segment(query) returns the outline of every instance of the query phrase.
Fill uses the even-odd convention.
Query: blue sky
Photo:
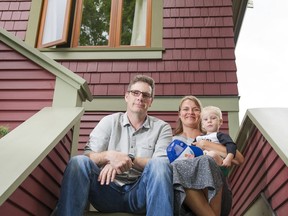
[[[288,30],[287,26],[288,22],[288,0],[253,0],[254,8],[247,8],[236,47],[236,59],[238,83],[240,99],[240,107],[239,118],[241,123],[245,114],[247,109],[253,108],[272,107],[284,107],[288,108],[288,99],[287,95],[288,91]]]

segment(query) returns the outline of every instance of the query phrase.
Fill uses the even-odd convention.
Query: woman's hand
[[[202,141],[191,143],[194,145],[201,148],[202,150],[213,151],[217,152],[218,154],[224,158],[228,155],[227,154],[226,147],[225,146],[221,144],[215,143],[205,140],[200,140]],[[244,163],[244,158],[242,154],[237,150],[236,153],[235,157],[232,161],[232,163],[236,165],[242,165],[240,164]]]
[[[207,149],[204,148],[205,144],[205,141],[207,140],[200,140],[200,141],[192,143],[192,145],[196,146],[202,149],[203,151]]]

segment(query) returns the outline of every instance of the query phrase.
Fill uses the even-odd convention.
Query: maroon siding
[[[104,116],[114,113],[115,112],[87,112],[82,116],[80,128],[79,145],[79,154],[82,154],[83,152],[84,147],[87,142],[89,138],[89,135],[93,129]],[[149,115],[157,117],[164,120],[170,124],[173,129],[175,128],[176,124],[177,116],[177,112],[149,112]]]
[[[156,96],[181,96],[185,95],[208,96],[238,96],[236,69],[234,50],[235,50],[232,13],[232,0],[207,0],[203,1],[181,0],[164,0],[163,21],[163,58],[158,60],[93,60],[85,61],[81,60],[61,61],[63,65],[80,76],[87,80],[89,86],[93,96],[123,96],[131,77],[137,74],[145,74],[151,76],[156,80]],[[0,42],[0,123],[14,128],[45,106],[51,106],[55,82],[55,77]],[[28,178],[0,208],[0,215],[49,215],[57,200],[61,178],[68,159],[69,148],[58,146],[43,161]],[[0,1],[0,26],[23,40],[25,39],[31,0]],[[79,146],[79,153],[83,153],[83,147],[87,141],[89,134],[100,119],[110,112],[86,112],[82,119]],[[173,112],[150,112],[150,114],[169,122],[174,129],[177,117],[177,110]],[[227,112],[224,116],[223,132],[228,130]]]
[[[123,96],[132,77],[137,74],[145,74],[153,77],[156,83],[156,96],[181,96],[185,95],[208,96],[237,96],[238,94],[234,48],[235,50],[233,29],[232,10],[231,1],[226,0],[222,1],[184,1],[164,0],[163,35],[163,45],[165,49],[163,53],[163,59],[155,60],[133,60],[125,61],[116,60],[66,61],[61,62],[64,66],[86,79],[94,96]],[[102,112],[88,114],[87,111],[82,121],[79,152],[82,152],[88,136],[91,131],[103,114]],[[228,115],[224,113],[224,123],[222,127],[222,132],[228,132]],[[171,123],[170,116],[173,115],[177,118],[177,113],[173,114],[167,114],[163,113],[162,118]]]
[[[80,128],[79,143],[78,153],[81,154],[83,153],[83,150],[89,138],[89,134],[91,133],[93,129],[103,117],[109,114],[112,114],[112,112],[87,112],[82,116]],[[154,111],[153,113],[152,111],[148,113],[150,114],[148,115],[154,116],[165,121],[171,125],[173,131],[174,131],[178,117],[178,113],[177,111],[173,112],[158,112]],[[228,133],[228,117],[227,112],[223,112],[223,122],[224,122],[221,128],[221,132]]]
[[[62,177],[65,168],[69,159],[70,152],[71,148],[72,138],[73,131],[71,129],[66,135],[41,163],[28,177],[3,205],[0,206],[0,215],[15,215],[19,216],[30,215],[42,215],[40,216],[50,215],[55,206],[58,199]]]
[[[11,130],[23,122],[44,107],[51,106],[53,97],[55,81],[55,76],[37,65],[33,62],[4,44],[0,40],[0,125],[6,125]]]
[[[288,199],[287,193],[288,189],[288,168],[263,136],[258,129],[255,128],[254,132],[250,134],[248,143],[246,145],[243,153],[246,160],[244,164],[236,170],[230,178],[233,194],[233,216],[242,215],[253,201],[257,199],[261,192],[263,192],[270,205],[278,216],[282,216],[287,215]]]
[[[123,96],[131,77],[137,74],[146,74],[151,76],[155,79],[157,87],[156,92],[156,96],[180,96],[184,95],[209,96],[238,96],[235,56],[234,51],[235,49],[233,27],[233,19],[232,0],[226,0],[217,1],[213,0],[198,1],[184,0],[178,1],[170,0],[163,0],[163,46],[165,50],[163,53],[163,58],[158,60],[112,60],[66,61],[60,62],[65,66],[87,80],[93,96]],[[14,1],[6,1],[0,3],[0,14],[2,14],[0,21],[2,27],[7,30],[16,34],[23,35],[19,38],[24,38],[31,2],[30,0],[18,0]],[[32,90],[29,94],[33,94]]]
[[[164,0],[163,35],[163,46],[165,50],[163,53],[163,58],[158,60],[132,60],[128,61],[118,60],[108,60],[102,61],[98,60],[84,61],[63,61],[62,64],[79,75],[86,79],[94,96],[108,96],[106,95],[123,96],[131,77],[137,74],[144,74],[154,77],[156,84],[156,95],[168,96],[180,95],[223,96],[238,96],[235,57],[234,51],[235,47],[234,40],[232,12],[232,0],[217,1],[213,0],[198,1],[184,0],[179,1],[171,0]]]
[[[24,40],[26,35],[26,31],[28,23],[29,14],[31,6],[31,0],[6,1],[1,0],[0,3],[0,27],[7,30],[21,39]]]
[[[229,127],[228,123],[229,125],[228,118],[228,113],[223,111],[222,113],[223,123],[221,127],[220,126],[220,130],[221,132],[229,134]]]

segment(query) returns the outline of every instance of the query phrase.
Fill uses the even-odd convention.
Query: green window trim
[[[43,48],[39,49],[42,53],[51,58],[55,60],[59,59],[66,60],[72,60],[83,59],[87,60],[92,59],[154,59],[161,59],[163,51],[162,39],[163,23],[162,25],[163,17],[163,0],[159,0],[155,1],[152,1],[152,17],[151,40],[151,48],[141,48],[137,47],[133,48],[56,48]],[[32,0],[30,14],[29,18],[28,23],[25,42],[34,47],[36,46],[37,39],[38,33],[38,29],[41,17],[41,13],[42,5],[43,0]]]

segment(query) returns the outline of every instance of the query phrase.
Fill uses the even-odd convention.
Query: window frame
[[[75,7],[75,14],[74,19],[72,23],[72,30],[71,35],[72,39],[69,45],[70,48],[80,47],[87,48],[108,47],[110,48],[127,47],[138,47],[136,46],[121,45],[121,38],[122,16],[123,0],[111,0],[110,23],[109,36],[108,45],[104,46],[80,46],[78,45],[81,29],[82,14],[83,2],[84,0],[77,0]],[[45,23],[47,16],[47,12],[48,8],[49,0],[44,0],[43,5],[41,21],[39,31],[39,37],[37,45],[38,48],[50,47],[64,44],[68,42],[68,36],[70,19],[72,11],[72,0],[65,0],[67,1],[64,18],[64,24],[62,34],[62,38],[57,40],[52,41],[44,44],[42,42],[44,34],[45,27]],[[152,17],[151,8],[151,0],[147,0],[146,24],[145,39],[146,37],[145,46],[138,46],[139,47],[150,47],[151,35],[151,15]]]
[[[150,48],[136,47],[129,48],[125,47],[117,48],[74,48],[38,48],[38,50],[50,58],[56,60],[94,60],[98,59],[107,60],[119,59],[123,60],[128,59],[162,59],[163,53],[166,50],[163,46],[163,11],[164,5],[163,0],[159,0],[155,1],[152,0],[152,9],[151,32],[151,39]],[[28,24],[26,33],[25,42],[31,46],[36,48],[38,36],[39,31],[38,31],[41,19],[42,7],[44,0],[32,0],[31,4],[30,15],[28,20]]]
[[[71,12],[72,0],[67,0],[66,9],[65,8],[64,24],[62,34],[62,38],[57,40],[52,41],[44,44],[42,42],[44,34],[44,31],[47,14],[48,4],[48,0],[43,0],[43,5],[41,19],[39,29],[39,37],[37,43],[37,48],[43,48],[50,47],[63,44],[68,42],[69,23],[70,22]]]

